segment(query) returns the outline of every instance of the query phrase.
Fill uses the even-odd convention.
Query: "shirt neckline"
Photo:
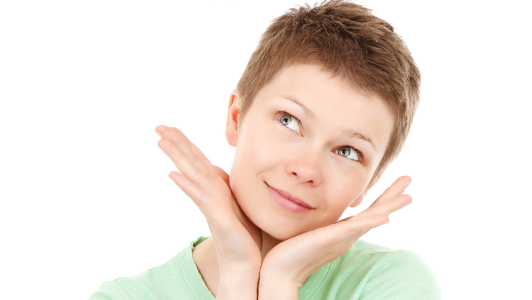
[[[203,280],[193,259],[192,252],[193,248],[208,238],[209,237],[200,236],[191,242],[189,246],[180,253],[178,259],[181,271],[181,278],[187,287],[188,293],[194,297],[194,299],[215,299]],[[319,290],[326,278],[334,261],[319,269],[308,277],[307,281],[302,285],[298,292],[300,299],[311,299],[315,293]]]

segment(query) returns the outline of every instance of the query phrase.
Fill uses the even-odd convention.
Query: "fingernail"
[[[156,130],[155,130],[158,135],[162,138],[162,133],[160,131]]]
[[[404,187],[405,189],[411,184],[412,180],[410,179],[405,183]]]

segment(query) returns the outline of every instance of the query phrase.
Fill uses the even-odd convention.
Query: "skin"
[[[389,214],[411,203],[411,197],[402,193],[411,180],[406,176],[401,177],[376,200],[369,208],[357,215],[338,222],[345,208],[357,206],[374,183],[370,180],[385,151],[392,130],[393,118],[382,100],[350,86],[317,65],[293,65],[280,70],[274,79],[260,90],[245,116],[240,114],[241,96],[236,89],[230,96],[226,134],[229,144],[236,148],[230,176],[215,166],[176,128],[159,126],[155,129],[161,137],[158,145],[174,163],[180,172],[171,172],[169,176],[196,204],[206,217],[212,236],[194,249],[193,258],[207,286],[218,299],[297,299],[298,290],[310,274],[342,255],[366,232],[389,221]],[[274,200],[271,187],[307,203],[309,208],[297,213],[284,207]]]

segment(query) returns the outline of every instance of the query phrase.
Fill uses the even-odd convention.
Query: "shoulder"
[[[101,285],[97,291],[93,293],[89,300],[110,300],[123,299],[127,299],[123,294],[120,289],[118,285],[111,281],[109,281],[101,284]]]
[[[212,295],[204,285],[192,259],[192,248],[206,238],[200,237],[165,263],[134,276],[128,277],[120,277],[111,281],[104,282],[94,294],[90,298],[90,300],[122,300],[145,299],[153,300],[166,299],[211,299]]]
[[[357,299],[441,299],[439,287],[436,278],[421,256],[414,252],[403,250],[394,250],[367,242],[363,241],[357,241],[350,250],[336,261],[337,266],[336,269],[339,270],[351,280],[346,284],[353,284],[354,292],[358,295]]]
[[[90,300],[122,300],[145,299],[155,300],[156,299],[169,299],[163,295],[168,293],[168,290],[172,288],[171,282],[178,282],[174,268],[176,256],[164,264],[150,269],[137,275],[128,277],[120,277],[113,280],[102,283],[98,290],[90,297]]]

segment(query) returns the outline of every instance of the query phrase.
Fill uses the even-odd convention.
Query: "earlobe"
[[[359,205],[362,202],[363,198],[365,195],[369,190],[380,178],[382,174],[379,174],[374,181],[369,184],[368,185],[355,201],[352,202],[350,206],[351,207],[355,207]]]
[[[236,146],[238,137],[238,131],[240,111],[241,97],[239,91],[235,89],[231,94],[229,101],[228,109],[228,113],[226,125],[226,138],[228,142],[231,146]]]

